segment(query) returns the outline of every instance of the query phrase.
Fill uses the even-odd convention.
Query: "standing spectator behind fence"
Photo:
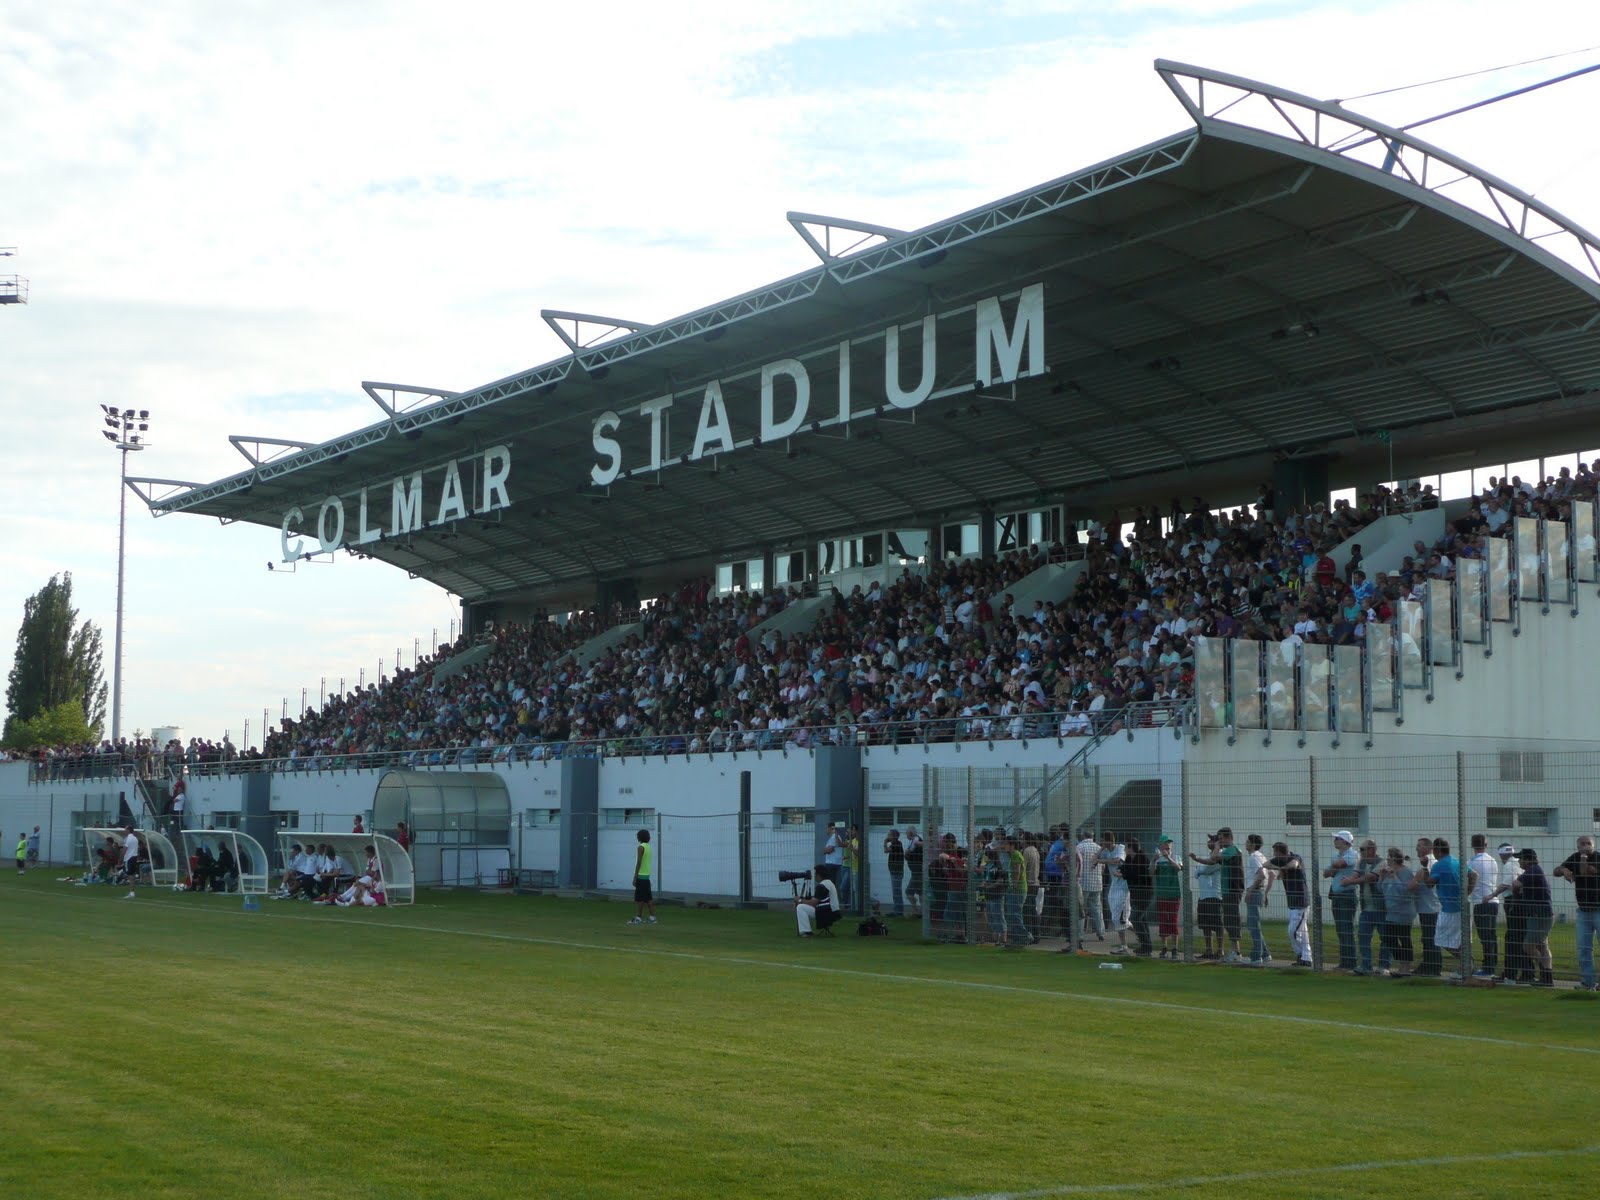
[[[1513,888],[1521,903],[1523,922],[1524,948],[1529,976],[1537,972],[1537,977],[1530,980],[1537,987],[1553,987],[1553,966],[1548,940],[1553,923],[1553,911],[1549,881],[1538,861],[1537,853],[1533,848],[1525,847],[1518,853],[1522,872]]]
[[[1522,903],[1515,886],[1522,872],[1515,847],[1508,842],[1500,845],[1496,853],[1501,863],[1499,879],[1495,894],[1502,904],[1505,916],[1505,929],[1502,962],[1503,975],[1497,977],[1497,982],[1509,984],[1532,982],[1527,976],[1527,962],[1523,943],[1525,923],[1522,912]]]
[[[1392,847],[1387,851],[1386,862],[1379,870],[1379,887],[1383,895],[1385,919],[1382,931],[1385,951],[1394,965],[1393,974],[1399,978],[1410,974],[1413,962],[1411,928],[1415,915],[1416,893],[1412,886],[1414,873],[1407,865],[1407,858],[1399,848]]]
[[[905,837],[905,862],[908,874],[906,889],[906,897],[911,906],[914,916],[921,916],[924,902],[924,883],[925,849],[923,839],[914,827],[908,827]]]
[[[1200,958],[1207,960],[1221,959],[1224,947],[1222,937],[1223,932],[1220,869],[1215,860],[1217,841],[1215,834],[1207,837],[1208,858],[1203,858],[1190,851],[1189,856],[1196,864],[1195,881],[1199,927],[1205,942],[1205,948]]]
[[[1435,940],[1441,906],[1439,897],[1429,884],[1433,860],[1433,840],[1425,836],[1419,838],[1416,843],[1417,873],[1412,882],[1412,886],[1417,895],[1418,920],[1421,932],[1421,960],[1415,974],[1425,977],[1439,977],[1442,973],[1442,958]]]
[[[1468,880],[1473,928],[1479,940],[1481,959],[1480,966],[1474,973],[1477,978],[1492,978],[1497,972],[1498,963],[1497,942],[1500,905],[1495,895],[1499,879],[1499,864],[1489,852],[1487,835],[1472,834],[1471,845],[1474,853],[1468,864]]]
[[[1598,990],[1594,955],[1594,944],[1600,932],[1596,925],[1600,922],[1600,853],[1596,853],[1594,838],[1588,834],[1577,838],[1577,848],[1554,872],[1555,877],[1567,880],[1574,886],[1577,906],[1576,931],[1578,963],[1582,988],[1589,991]]]
[[[1382,939],[1383,928],[1387,924],[1385,899],[1382,889],[1384,860],[1379,856],[1376,842],[1369,838],[1362,843],[1357,865],[1359,874],[1351,880],[1359,886],[1361,910],[1357,932],[1358,965],[1355,972],[1361,976],[1373,973],[1373,938],[1379,939],[1379,955],[1376,970],[1380,975],[1388,973],[1391,957],[1388,946]]]
[[[1043,918],[1043,930],[1048,935],[1071,939],[1071,931],[1068,927],[1067,868],[1069,851],[1068,830],[1061,826],[1055,826],[1048,832],[1051,840],[1043,860],[1043,876],[1045,891],[1045,906]]]
[[[1273,844],[1274,855],[1267,862],[1282,882],[1288,918],[1286,931],[1290,941],[1296,966],[1312,966],[1307,917],[1309,905],[1309,890],[1303,861],[1299,855],[1290,851],[1286,843],[1281,841]]]
[[[1353,849],[1353,835],[1347,830],[1341,830],[1334,835],[1335,855],[1329,866],[1323,870],[1323,877],[1332,880],[1329,893],[1339,950],[1339,970],[1354,971],[1358,965],[1355,925],[1357,899],[1355,879],[1360,875],[1359,860]]]
[[[1176,855],[1172,838],[1164,833],[1158,841],[1157,852],[1152,864],[1152,889],[1156,911],[1157,931],[1162,946],[1160,958],[1176,960],[1179,956],[1180,917],[1183,877],[1183,865]]]
[[[1270,962],[1271,958],[1262,930],[1261,915],[1270,893],[1275,877],[1262,850],[1263,840],[1259,834],[1247,835],[1246,846],[1248,852],[1244,894],[1248,927],[1251,940],[1250,964],[1259,966]]]
[[[1105,922],[1102,907],[1102,880],[1099,859],[1100,845],[1093,835],[1092,829],[1085,828],[1075,849],[1076,884],[1082,923],[1082,937],[1086,940],[1091,925],[1099,942],[1105,941]]]
[[[892,902],[891,916],[901,918],[904,914],[904,904],[903,881],[905,865],[905,846],[897,829],[891,828],[886,834],[883,846],[886,857],[886,867],[890,882]]]
[[[1436,895],[1441,909],[1436,923],[1435,944],[1438,949],[1448,951],[1459,961],[1462,956],[1462,917],[1463,881],[1460,861],[1452,854],[1448,839],[1437,837],[1432,844],[1434,856],[1427,885]]]

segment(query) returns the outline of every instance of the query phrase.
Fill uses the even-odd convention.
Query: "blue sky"
[[[1149,67],[1157,56],[1197,62],[1321,96],[1348,95],[1600,43],[1598,29],[1507,21],[1503,5],[1398,3],[1308,4],[806,4],[543,6],[477,3],[236,4],[11,0],[0,58],[0,244],[20,247],[6,266],[32,278],[32,304],[0,313],[0,412],[11,436],[0,482],[0,644],[7,652],[23,599],[56,571],[72,570],[82,610],[111,634],[115,584],[116,459],[98,433],[101,402],[154,411],[152,446],[133,466],[138,474],[209,481],[242,468],[228,433],[320,440],[375,420],[360,379],[406,380],[461,390],[559,356],[562,347],[536,316],[543,306],[657,321],[806,268],[811,255],[782,219],[793,208],[911,229],[1182,128],[1185,115]],[[259,734],[260,711],[366,669],[448,626],[456,601],[391,569],[352,560],[268,576],[277,532],[189,518],[154,519],[130,509],[124,730],[176,723],[189,735]],[[1594,78],[1429,128],[1432,139],[1540,194],[1579,221],[1599,225],[1600,163],[1587,115],[1600,109]],[[1587,61],[1575,59],[1373,100],[1356,106],[1392,122],[1409,120]]]

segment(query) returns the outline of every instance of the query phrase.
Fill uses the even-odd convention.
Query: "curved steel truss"
[[[1195,120],[1202,133],[1221,133],[1217,126],[1256,131],[1289,140],[1402,181],[1467,210],[1574,273],[1600,295],[1600,240],[1582,227],[1516,187],[1425,140],[1352,111],[1333,101],[1322,101],[1239,76],[1163,59],[1154,64],[1158,73]]]

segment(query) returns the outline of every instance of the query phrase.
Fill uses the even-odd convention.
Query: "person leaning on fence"
[[[1040,937],[1045,895],[1043,885],[1041,871],[1040,837],[1036,832],[1026,831],[1019,836],[1026,874],[1027,891],[1023,906],[1023,922],[1026,927],[1030,944],[1038,944]]]
[[[1100,839],[1100,850],[1097,857],[1101,868],[1106,874],[1106,903],[1110,918],[1109,927],[1115,933],[1117,943],[1110,952],[1116,955],[1125,955],[1130,952],[1127,946],[1127,932],[1130,927],[1131,904],[1128,881],[1124,877],[1122,869],[1127,857],[1126,844],[1117,842],[1115,836],[1108,832],[1103,832]]]
[[[1083,936],[1086,941],[1091,926],[1100,942],[1105,940],[1105,919],[1101,904],[1103,889],[1099,857],[1101,848],[1091,829],[1085,828],[1075,849],[1075,874]]]
[[[1374,972],[1372,952],[1373,939],[1378,938],[1379,954],[1376,970],[1379,975],[1388,974],[1391,956],[1387,945],[1382,938],[1382,932],[1387,921],[1381,871],[1385,864],[1373,839],[1369,838],[1361,844],[1358,865],[1359,874],[1352,879],[1359,887],[1361,910],[1357,932],[1358,965],[1355,972],[1360,975],[1368,975]]]
[[[1493,978],[1498,966],[1497,940],[1500,905],[1495,896],[1499,875],[1499,864],[1489,852],[1487,835],[1479,833],[1471,836],[1473,855],[1469,862],[1467,879],[1473,927],[1479,941],[1481,962],[1474,974],[1479,979]]]
[[[1191,854],[1197,863],[1215,866],[1219,869],[1220,914],[1223,931],[1224,950],[1221,956],[1221,962],[1233,964],[1242,962],[1241,949],[1241,919],[1240,906],[1243,901],[1245,884],[1242,852],[1235,842],[1231,827],[1223,827],[1217,831],[1211,856],[1205,860]]]
[[[1069,850],[1067,830],[1060,826],[1053,826],[1048,833],[1050,841],[1043,857],[1042,875],[1045,892],[1045,903],[1042,919],[1042,932],[1047,936],[1058,936],[1070,939],[1071,932],[1067,925],[1066,873]]]
[[[823,872],[823,864],[817,864],[814,877],[815,891],[813,895],[799,897],[794,904],[799,937],[812,938],[814,929],[831,935],[831,927],[841,916],[842,910],[837,884]]]
[[[1331,880],[1329,896],[1339,949],[1338,968],[1344,971],[1354,971],[1358,965],[1355,926],[1357,898],[1355,878],[1360,875],[1359,860],[1353,848],[1353,835],[1347,830],[1340,830],[1334,836],[1335,854],[1329,865],[1322,873],[1324,878]]]
[[[1392,975],[1403,978],[1410,973],[1414,959],[1411,937],[1411,928],[1415,916],[1416,894],[1411,885],[1414,875],[1402,850],[1392,846],[1387,852],[1385,864],[1378,869],[1379,881],[1378,886],[1383,895],[1385,919],[1381,934],[1385,950],[1393,966]]]
[[[16,847],[16,860],[17,872],[19,876],[25,875],[27,859],[27,852],[28,842],[25,834],[20,834]]]
[[[887,831],[883,844],[891,890],[892,903],[891,916],[898,918],[904,916],[904,901],[903,882],[905,863],[905,846],[897,829],[892,828]]]
[[[1205,859],[1190,851],[1188,856],[1196,863],[1195,876],[1198,925],[1206,945],[1200,957],[1205,960],[1216,960],[1221,958],[1224,949],[1221,889],[1221,868],[1216,864],[1215,853],[1219,843],[1215,834],[1207,837],[1208,855]]]
[[[36,825],[27,839],[27,860],[29,864],[36,865],[39,861],[41,845],[40,827]]]
[[[925,902],[924,889],[925,849],[923,839],[914,827],[908,827],[905,834],[905,863],[907,871],[905,898],[911,908],[913,916],[920,916]]]
[[[1417,895],[1418,921],[1420,929],[1421,950],[1420,961],[1415,974],[1424,977],[1439,977],[1442,973],[1442,957],[1435,940],[1441,906],[1438,895],[1427,885],[1433,863],[1433,839],[1425,836],[1418,838],[1416,845],[1417,873],[1411,884]]]
[[[1273,855],[1268,861],[1268,865],[1276,874],[1282,884],[1287,910],[1287,932],[1294,955],[1294,966],[1312,966],[1307,919],[1309,904],[1309,893],[1304,864],[1299,854],[1291,852],[1286,842],[1279,841],[1273,844]]]
[[[1577,959],[1580,975],[1580,987],[1589,991],[1597,990],[1594,944],[1600,933],[1600,885],[1600,854],[1596,850],[1593,835],[1579,835],[1575,849],[1553,873],[1555,877],[1566,880],[1574,886],[1577,906],[1576,923]]]

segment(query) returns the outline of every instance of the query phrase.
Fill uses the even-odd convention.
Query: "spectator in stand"
[[[1597,990],[1594,944],[1597,937],[1597,925],[1600,921],[1600,853],[1596,853],[1594,837],[1586,834],[1578,837],[1575,849],[1554,872],[1554,876],[1570,882],[1574,886],[1577,909],[1576,922],[1577,960],[1580,974],[1580,987],[1589,991]]]

